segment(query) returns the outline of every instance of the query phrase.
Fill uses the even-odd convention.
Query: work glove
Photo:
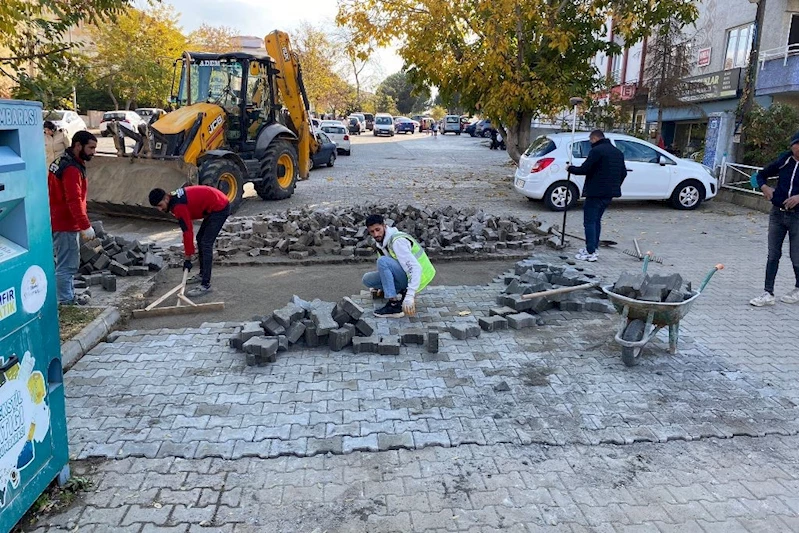
[[[408,316],[413,316],[416,314],[415,301],[414,296],[408,296],[406,295],[402,303],[402,308],[404,313]]]
[[[189,259],[185,259],[183,265],[183,269],[189,271],[191,271],[193,264],[192,266],[192,261]]]
[[[80,232],[81,238],[82,240],[86,241],[90,241],[94,239],[96,235],[94,228],[90,226],[88,229],[83,230]]]

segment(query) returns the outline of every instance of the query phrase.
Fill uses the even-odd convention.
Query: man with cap
[[[416,313],[415,295],[423,289],[432,281],[436,271],[422,247],[414,237],[393,227],[386,226],[384,218],[378,214],[371,214],[366,219],[365,224],[369,233],[375,241],[379,250],[379,257],[377,261],[377,271],[365,273],[361,281],[376,294],[382,293],[388,301],[384,307],[375,311],[375,316],[382,317],[400,318],[406,315],[412,316]]]
[[[200,273],[188,279],[187,284],[200,284],[186,294],[191,297],[201,296],[211,291],[210,285],[214,243],[226,220],[230,213],[230,206],[227,196],[218,189],[210,186],[197,185],[184,187],[170,193],[158,188],[151,190],[149,194],[149,203],[163,212],[170,212],[176,217],[183,232],[184,256],[184,269],[190,271],[192,267],[191,257],[195,252],[192,221],[202,219],[203,221],[196,236]]]
[[[784,240],[788,235],[790,256],[795,276],[795,288],[780,298],[780,302],[792,304],[799,302],[799,132],[792,137],[789,151],[782,154],[774,161],[759,172],[756,177],[757,183],[765,198],[772,203],[769,219],[768,238],[768,254],[765,279],[765,293],[749,301],[751,305],[758,307],[775,305],[774,287]],[[775,188],[767,185],[767,178],[779,177]]]

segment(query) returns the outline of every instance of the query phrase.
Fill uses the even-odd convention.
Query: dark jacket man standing
[[[763,194],[773,205],[769,216],[768,239],[768,255],[766,269],[764,294],[751,300],[750,304],[757,307],[775,305],[774,288],[784,241],[787,234],[789,241],[790,256],[795,276],[795,289],[781,297],[781,302],[791,304],[799,302],[799,132],[790,140],[790,151],[782,154],[773,162],[761,170],[757,175],[757,183]],[[779,177],[776,188],[771,187],[766,183],[769,177]]]
[[[184,256],[184,270],[192,270],[191,256],[195,253],[193,234],[193,220],[203,220],[196,237],[200,270],[200,274],[191,277],[186,283],[193,284],[200,283],[199,287],[195,287],[186,294],[191,297],[201,296],[211,291],[210,283],[212,268],[214,243],[226,220],[230,213],[230,206],[227,196],[218,189],[210,186],[198,185],[184,187],[170,193],[158,188],[151,190],[149,194],[149,203],[163,212],[170,212],[176,217],[183,232]]]
[[[602,216],[614,197],[621,197],[621,186],[627,174],[623,153],[607,140],[601,130],[593,130],[588,138],[592,147],[584,163],[579,166],[568,166],[566,170],[572,174],[586,176],[585,183],[583,189],[583,195],[586,199],[583,206],[586,243],[586,248],[580,250],[575,258],[579,260],[593,262],[598,260],[597,251],[600,239]]]
[[[87,193],[88,189],[85,165],[94,156],[97,145],[97,138],[87,131],[79,131],[73,137],[71,146],[50,163],[48,171],[48,186],[52,234],[56,265],[55,267],[58,304],[88,304],[88,297],[84,295],[76,300],[73,284],[74,277],[80,265],[79,239],[90,240],[94,239],[95,233],[90,223],[87,212]]]

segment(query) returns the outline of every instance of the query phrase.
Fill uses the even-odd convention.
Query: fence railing
[[[760,191],[754,190],[751,183],[751,175],[756,172],[762,169],[762,167],[753,166],[730,162],[722,160],[720,178],[720,186],[729,189],[755,194],[759,195]]]
[[[789,56],[799,55],[799,44],[793,44],[782,47],[761,51],[758,58],[761,70],[763,69],[766,61],[783,58],[783,66],[787,66],[787,61]]]

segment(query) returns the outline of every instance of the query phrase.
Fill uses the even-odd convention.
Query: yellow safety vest
[[[393,245],[394,241],[400,238],[408,239],[412,243],[411,252],[418,261],[422,269],[421,278],[417,293],[422,291],[432,280],[436,274],[436,270],[430,261],[424,250],[414,237],[406,233],[399,231],[391,236],[389,241],[386,246],[392,258],[397,259],[396,255],[393,250]]]

